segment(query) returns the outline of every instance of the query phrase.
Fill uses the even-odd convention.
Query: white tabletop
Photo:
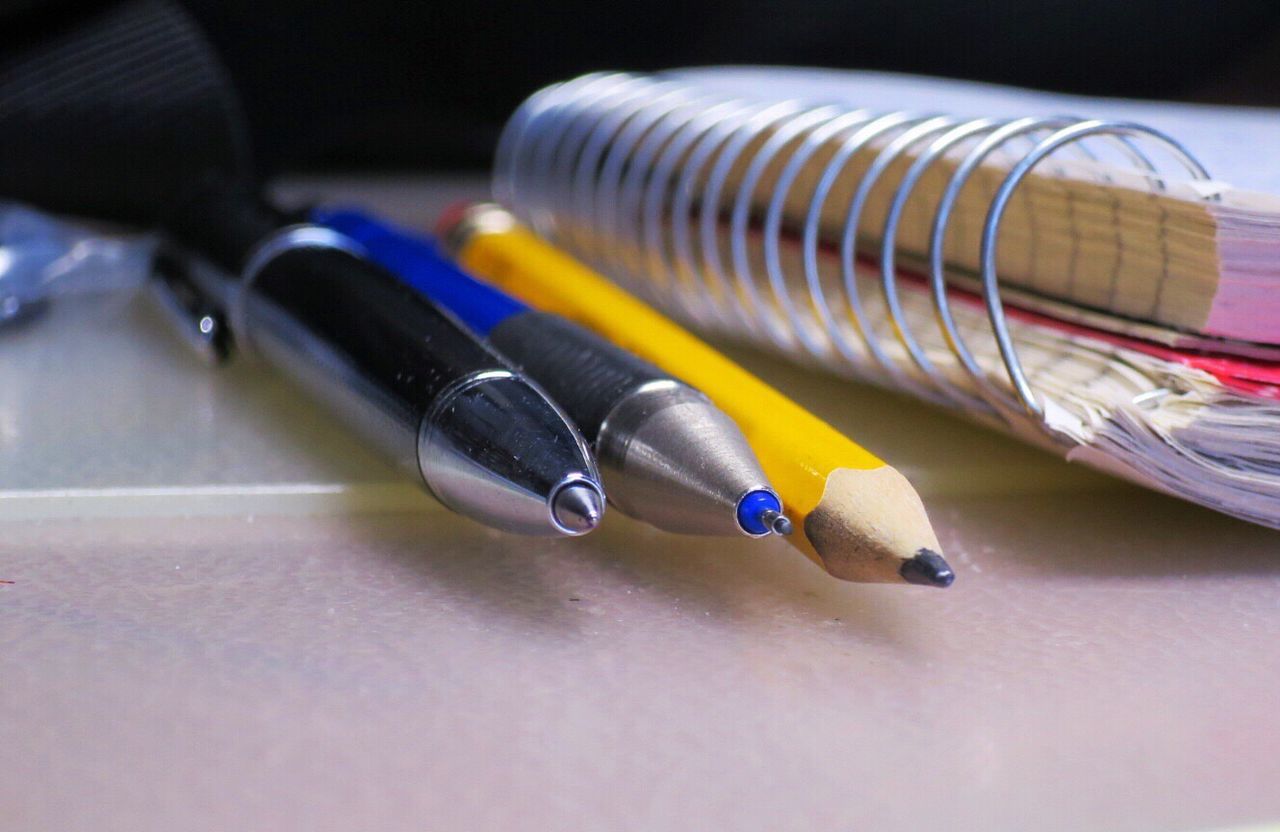
[[[0,336],[0,581],[0,653],[0,829],[785,829],[1040,829],[1190,830],[1280,820],[1280,535],[1102,477],[894,396],[808,373],[752,353],[738,356],[902,468],[919,485],[959,579],[950,590],[841,584],[782,543],[662,536],[613,512],[601,532],[580,540],[530,541],[493,533],[443,512],[267,371],[246,365],[211,372],[186,355],[139,300],[57,306],[41,324]],[[296,183],[289,192],[357,197],[419,224],[454,197],[483,194],[476,182]]]

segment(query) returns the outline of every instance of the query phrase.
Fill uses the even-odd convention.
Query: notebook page
[[[1241,147],[1280,148],[1280,113],[1266,108],[1231,107],[1065,95],[983,83],[878,72],[777,67],[710,67],[676,70],[671,73],[713,89],[744,96],[757,96],[765,78],[770,97],[804,99],[886,111],[903,110],[946,113],[972,117],[1004,117],[1065,115],[1137,122],[1168,133],[1199,158],[1214,179],[1248,190],[1280,195],[1280,154],[1241,154]]]

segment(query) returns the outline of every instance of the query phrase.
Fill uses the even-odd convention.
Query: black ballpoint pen
[[[539,389],[422,296],[361,255],[358,245],[330,229],[290,223],[288,217],[251,197],[237,192],[206,195],[177,211],[165,229],[177,243],[157,259],[157,286],[169,309],[188,319],[190,338],[215,360],[227,354],[225,326],[237,342],[298,383],[420,480],[443,505],[492,527],[525,535],[583,534],[596,526],[604,513],[604,499],[594,461],[580,434]]]
[[[319,208],[310,217],[360,243],[369,256],[451,312],[543,386],[568,413],[594,447],[611,500],[620,511],[664,530],[685,534],[762,536],[790,532],[790,522],[739,427],[698,391],[656,367],[558,315],[532,310],[494,287],[471,278],[440,252],[432,241],[357,211]]]

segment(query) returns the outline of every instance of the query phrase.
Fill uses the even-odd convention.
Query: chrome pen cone
[[[603,493],[590,452],[580,434],[534,386],[511,372],[494,371],[475,375],[443,393],[423,423],[419,440],[419,463],[428,487],[447,507],[497,528],[532,535],[576,535],[588,532],[597,525],[604,511]]]
[[[596,527],[601,521],[604,511],[604,496],[598,487],[583,481],[577,481],[561,488],[555,493],[551,501],[551,512],[554,520],[566,534],[575,536],[587,533]]]
[[[597,456],[611,500],[621,511],[667,531],[686,534],[763,536],[774,533],[773,525],[782,513],[782,506],[737,426],[699,392],[677,381],[651,382],[631,392],[605,419],[596,439]]]

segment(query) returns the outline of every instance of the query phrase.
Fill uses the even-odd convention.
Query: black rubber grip
[[[489,332],[489,342],[540,385],[577,425],[587,440],[594,445],[603,421],[616,404],[638,386],[651,381],[672,378],[669,374],[606,341],[593,333],[559,316],[535,311],[529,311],[510,317]]]

